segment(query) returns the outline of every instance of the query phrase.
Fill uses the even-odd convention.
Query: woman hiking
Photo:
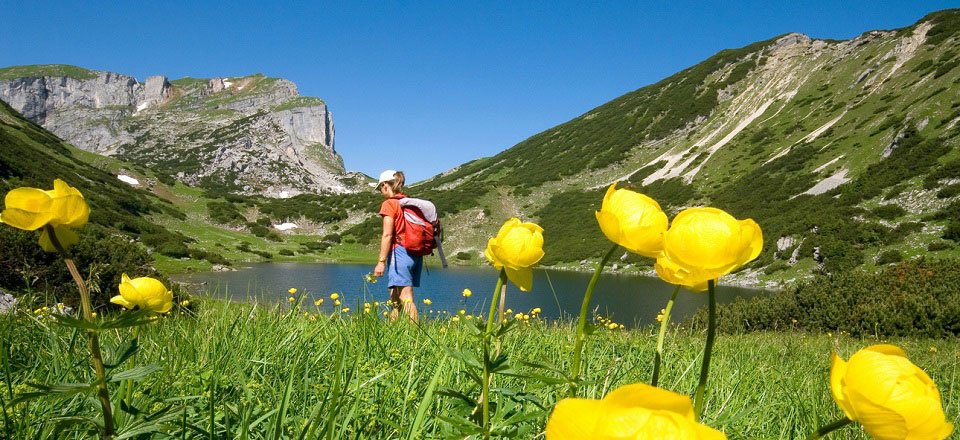
[[[378,214],[382,217],[382,232],[378,262],[374,269],[374,276],[381,277],[386,271],[392,310],[390,314],[391,321],[397,319],[401,310],[414,322],[418,322],[418,313],[414,297],[414,287],[419,287],[423,261],[423,256],[412,255],[400,244],[398,239],[404,227],[404,217],[399,200],[407,196],[403,194],[404,176],[403,171],[385,170],[380,175],[376,188],[384,198]]]

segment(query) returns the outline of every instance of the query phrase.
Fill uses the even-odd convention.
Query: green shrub
[[[294,256],[295,254],[293,250],[287,249],[282,249],[278,251],[278,254],[284,256]]]
[[[177,242],[165,242],[157,248],[157,252],[164,255],[175,258],[185,258],[190,257],[190,252],[188,248],[185,244]]]
[[[253,224],[250,228],[250,232],[254,235],[258,237],[265,237],[271,232],[268,228],[258,224]]]
[[[209,217],[216,223],[231,225],[241,225],[247,221],[240,212],[235,207],[232,203],[216,201],[207,202],[207,206]]]
[[[893,220],[907,214],[907,211],[899,206],[894,204],[885,204],[887,205],[882,205],[872,210],[873,214],[882,219],[887,220]]]
[[[956,197],[960,192],[960,183],[956,184],[952,184],[945,187],[938,191],[936,195],[937,197],[942,199]]]
[[[884,265],[893,263],[897,263],[903,261],[903,255],[899,250],[895,250],[891,249],[883,252],[878,255],[876,261],[876,265]]]
[[[461,251],[462,252],[457,252],[455,256],[455,259],[463,261],[467,261],[472,259],[473,258],[473,254],[469,252],[465,252]]]
[[[943,233],[942,238],[946,240],[951,240],[960,243],[960,220],[952,220],[947,226]]]
[[[43,252],[38,244],[39,233],[22,231],[8,227],[0,227],[0,288],[13,291],[41,291],[50,293],[50,302],[60,301],[75,308],[79,303],[79,293],[62,259],[56,254]],[[142,247],[123,237],[111,234],[94,225],[87,225],[80,233],[80,241],[70,250],[80,273],[89,280],[92,304],[96,307],[109,306],[109,299],[117,293],[121,275],[125,273],[132,277],[148,276],[161,278],[153,267],[151,257]]]
[[[950,242],[946,241],[936,241],[928,244],[927,250],[932,252],[951,249],[954,247]]]
[[[718,322],[721,332],[736,332],[793,328],[816,332],[844,331],[858,337],[868,336],[885,337],[903,336],[918,337],[955,337],[960,335],[960,260],[951,259],[935,260],[919,259],[891,265],[876,273],[851,272],[829,276],[820,276],[809,282],[797,285],[782,291],[758,296],[748,299],[737,299],[732,303],[718,306]],[[702,311],[692,318],[692,325],[703,326],[707,315]]]
[[[276,242],[282,242],[283,238],[280,234],[275,231],[269,231],[265,238],[268,240]]]
[[[778,260],[764,268],[764,274],[768,275],[784,270],[790,267],[787,263],[781,260]]]
[[[189,249],[189,257],[198,260],[205,260],[213,264],[228,265],[230,264],[229,260],[228,260],[219,254],[198,249]]]

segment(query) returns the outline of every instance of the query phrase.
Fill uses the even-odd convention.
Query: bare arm
[[[374,275],[378,277],[382,276],[384,272],[386,259],[391,247],[393,240],[394,218],[389,216],[383,216],[383,221],[382,232],[378,262],[374,270]]]

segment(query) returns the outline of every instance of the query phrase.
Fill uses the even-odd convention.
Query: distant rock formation
[[[17,66],[20,77],[0,79],[0,98],[23,115],[81,149],[119,158],[143,165],[188,184],[276,197],[281,193],[294,195],[305,192],[352,192],[358,190],[363,180],[360,174],[346,172],[334,146],[334,127],[331,113],[322,99],[300,96],[294,83],[287,80],[256,75],[236,78],[184,79],[171,82],[165,76],[151,76],[142,83],[127,75],[62,66],[82,74],[50,73],[49,66]]]

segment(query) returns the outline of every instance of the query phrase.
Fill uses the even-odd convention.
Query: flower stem
[[[490,370],[490,342],[498,299],[501,293],[501,289],[505,284],[506,274],[505,269],[502,268],[491,300],[489,312],[487,316],[486,329],[482,336],[483,366],[483,378],[481,395],[484,439],[490,439],[490,420],[489,405],[490,399],[489,392],[492,379],[492,374]]]
[[[708,324],[706,340],[699,381],[694,394],[694,415],[699,419],[701,416],[704,403],[704,396],[710,364],[712,349],[714,342],[716,326],[715,280],[708,280]]]
[[[579,315],[574,351],[572,356],[569,393],[571,397],[576,395],[580,379],[581,357],[582,350],[586,339],[586,319],[594,289],[606,264],[612,256],[615,251],[619,248],[619,244],[614,244],[611,248],[599,262],[585,292]]]
[[[103,438],[109,440],[114,436],[113,418],[100,344],[98,332],[94,329],[87,332],[89,337],[88,344],[92,362],[96,375],[97,396],[101,406],[104,419],[103,432]],[[69,272],[77,285],[80,293],[82,312],[86,321],[94,322],[91,300],[87,287],[72,258],[56,237],[55,230],[51,225],[44,226],[52,244],[64,260]]]
[[[809,440],[813,440],[822,438],[825,435],[831,432],[839,429],[853,422],[846,417],[841,419],[827,425],[821,427],[811,434],[805,439]]]
[[[655,387],[658,385],[663,349],[663,345],[666,331],[668,327],[671,311],[680,288],[677,284],[665,308],[663,313],[657,341],[651,385]]]

